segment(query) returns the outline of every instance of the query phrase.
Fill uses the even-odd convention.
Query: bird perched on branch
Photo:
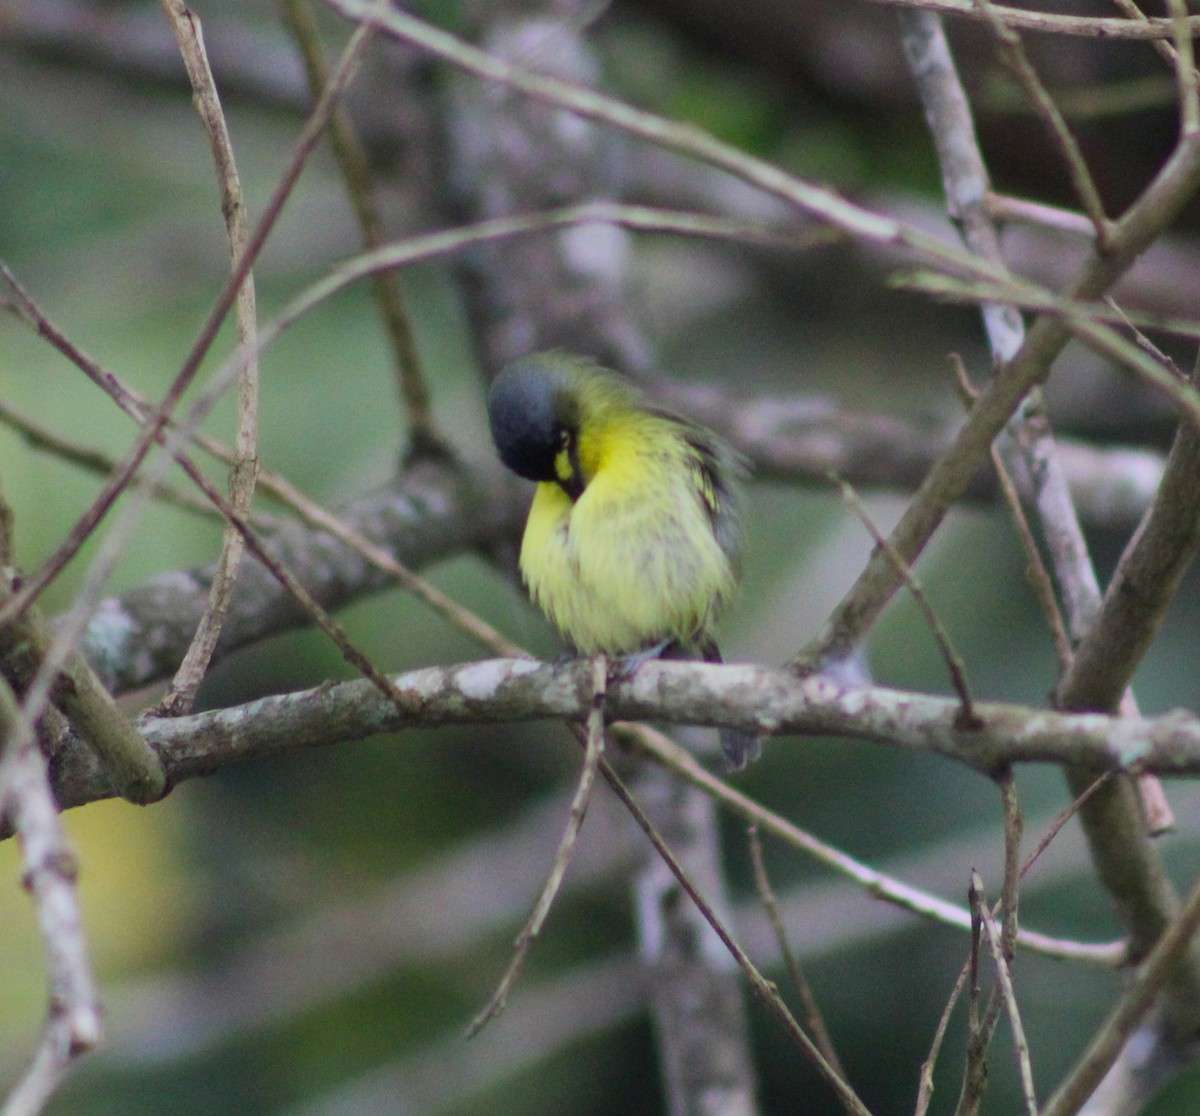
[[[722,661],[712,633],[716,618],[736,587],[741,536],[735,488],[744,470],[739,457],[708,429],[652,404],[629,379],[580,357],[554,351],[527,357],[507,365],[494,380],[487,400],[492,435],[502,462],[519,476],[538,482],[521,546],[520,569],[532,596],[574,649],[583,654],[602,652],[629,667],[656,656]],[[760,744],[753,734],[725,728],[720,734],[724,755],[735,770],[757,756]]]

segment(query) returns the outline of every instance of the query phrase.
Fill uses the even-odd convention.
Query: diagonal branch
[[[1122,556],[1105,595],[1093,628],[1076,650],[1073,661],[1058,686],[1056,700],[1063,709],[1107,711],[1113,709],[1159,629],[1200,544],[1200,435],[1188,424],[1181,424],[1168,458],[1164,476],[1155,499]]]
[[[893,531],[891,541],[899,553],[912,562],[939,526],[949,508],[961,497],[992,442],[1020,406],[1030,390],[1044,380],[1072,334],[1065,324],[1040,316],[1030,328],[1020,348],[989,383],[949,449],[933,467]],[[1108,253],[1095,253],[1067,288],[1071,298],[1099,298],[1172,221],[1200,184],[1200,145],[1193,136],[1183,139],[1153,182],[1113,228]],[[886,556],[876,552],[833,613],[815,642],[801,652],[795,663],[803,669],[850,654],[877,619],[902,583]]]
[[[336,80],[332,81],[310,116],[295,145],[289,163],[224,288],[211,309],[170,388],[88,510],[81,517],[60,546],[26,582],[23,588],[0,612],[0,623],[7,623],[39,595],[83,545],[162,436],[177,405],[196,376],[244,282],[282,212],[284,206],[335,105],[353,77],[370,32],[365,25],[352,36],[339,61]]]
[[[1162,935],[1131,983],[1124,991],[1099,1030],[1094,1035],[1076,1069],[1058,1088],[1043,1108],[1041,1116],[1072,1116],[1079,1111],[1117,1060],[1129,1039],[1149,1011],[1156,996],[1171,978],[1173,969],[1190,949],[1200,924],[1200,880],[1193,886],[1179,914]]]

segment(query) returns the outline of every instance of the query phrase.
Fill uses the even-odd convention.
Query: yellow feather
[[[735,588],[736,572],[713,532],[711,504],[715,497],[702,469],[700,455],[685,437],[688,427],[673,419],[631,406],[624,392],[611,390],[605,381],[584,382],[577,456],[587,486],[574,503],[557,483],[539,483],[528,520],[520,557],[521,570],[533,596],[572,645],[583,653],[627,654],[667,638],[689,643],[706,633],[720,607]]]

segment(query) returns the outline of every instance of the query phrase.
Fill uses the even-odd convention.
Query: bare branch
[[[1002,1000],[1010,1021],[1019,1069],[1023,1096],[1028,1116],[1037,1116],[1038,1106],[1033,1082],[1029,1051],[1013,987],[1008,960],[1001,945],[1002,934],[995,924],[987,905],[982,882],[977,873],[972,873],[971,893],[993,961]]]
[[[134,444],[87,511],[73,527],[62,544],[0,612],[0,624],[9,622],[40,594],[80,548],[145,459],[151,448],[166,429],[170,416],[195,377],[243,283],[267,239],[333,109],[354,74],[360,55],[370,35],[365,24],[352,36],[336,68],[337,75],[314,110],[297,141],[291,159],[232,274],[215,303],[166,395],[139,435]],[[135,493],[130,507],[136,510],[141,493]]]
[[[961,496],[992,441],[1021,403],[1030,388],[1043,381],[1072,332],[1061,324],[1043,316],[1034,323],[1020,349],[989,384],[949,450],[932,469],[891,535],[894,546],[910,563],[940,525],[947,508]],[[1114,227],[1109,253],[1094,255],[1068,288],[1069,297],[1098,298],[1135,260],[1138,254],[1167,226],[1200,183],[1200,144],[1188,140],[1181,143],[1153,182]],[[901,582],[884,555],[876,554],[830,618],[817,641],[797,656],[797,668],[811,668],[826,659],[848,655],[878,617]]]
[[[1190,947],[1200,924],[1200,881],[1194,884],[1178,915],[1166,929],[1089,1044],[1081,1060],[1065,1081],[1061,1083],[1042,1110],[1042,1116],[1075,1116],[1113,1065],[1169,978],[1172,970]]]
[[[400,278],[394,271],[376,273],[372,284],[375,300],[392,348],[400,394],[405,409],[410,437],[415,447],[438,447],[441,441],[436,432],[430,407],[430,398]],[[368,250],[379,248],[385,243],[384,226],[372,193],[368,161],[348,113],[341,106],[335,110],[330,123],[330,140],[342,174],[342,178],[361,230],[363,247]],[[311,6],[306,0],[285,0],[284,19],[298,45],[313,96],[320,96],[328,81],[328,71]]]
[[[987,1085],[987,1068],[986,1055],[994,1029],[994,1019],[989,1012],[981,1019],[979,1008],[981,996],[980,979],[980,947],[982,935],[981,916],[981,904],[972,888],[968,895],[970,910],[970,953],[964,968],[968,987],[966,1043],[962,1083],[954,1116],[977,1116]]]
[[[808,215],[862,241],[903,249],[917,259],[948,271],[987,278],[999,275],[995,269],[908,223],[876,213],[849,202],[835,192],[812,185],[689,126],[683,126],[568,81],[538,73],[481,50],[431,24],[394,9],[381,14],[363,0],[325,0],[329,6],[351,20],[377,20],[376,27],[383,34],[412,45],[464,71],[506,85],[530,97],[617,128],[636,137],[727,170],[755,186],[786,201]]]
[[[1077,649],[1071,668],[1060,682],[1056,699],[1063,709],[1112,710],[1159,629],[1183,577],[1200,547],[1200,435],[1189,424],[1180,427],[1167,462],[1166,472],[1154,502],[1125,551],[1109,585],[1093,629]]]
[[[951,1016],[965,986],[970,970],[970,965],[967,961],[961,969],[941,1015],[930,1048],[930,1052],[921,1067],[917,1100],[913,1116],[926,1116],[933,1094],[933,1074],[945,1035],[948,1029]]]
[[[1004,266],[997,233],[984,201],[990,191],[969,108],[940,23],[926,12],[904,16],[906,51],[915,74],[938,151],[950,213],[958,220],[968,247],[999,266]],[[999,446],[1011,469],[1020,468],[1030,487],[1063,601],[1068,630],[1077,641],[1089,632],[1100,606],[1100,589],[1039,392],[1035,389],[1016,411]],[[997,368],[1025,343],[1024,324],[1012,305],[985,304],[980,308]],[[1109,227],[1079,153],[1064,125],[1057,132],[1074,171],[1078,187],[1096,225],[1096,251],[1102,257],[1107,246]],[[993,20],[993,29],[1007,45],[1010,60],[1055,127],[1061,121],[1025,58],[1014,32]],[[1152,777],[1138,781],[1153,833],[1172,827],[1173,818],[1160,786]],[[1168,896],[1138,888],[1120,898],[1147,919],[1159,921]],[[1084,811],[1097,861],[1110,857],[1110,847],[1101,840],[1093,819]],[[1145,840],[1140,841],[1141,857],[1148,865],[1155,857]],[[1172,392],[1177,382],[1165,372],[1157,377]],[[1137,713],[1132,693],[1126,695],[1127,711]],[[1074,318],[1066,324],[1075,333],[1080,327]],[[1133,832],[1135,817],[1121,828]],[[1086,320],[1081,327],[1090,331],[1095,324]],[[1117,877],[1110,871],[1106,876],[1111,884]],[[1078,796],[1079,777],[1072,783]],[[1062,659],[1064,671],[1071,660]]]
[[[659,379],[651,384],[654,394],[722,433],[750,458],[756,476],[822,483],[832,470],[861,488],[873,486],[904,491],[914,490],[950,444],[951,433],[943,423],[919,422],[890,414],[855,411],[828,397],[773,394],[737,395],[709,384]],[[1131,447],[1098,447],[1064,437],[1056,443],[1073,501],[1086,525],[1116,530],[1131,529],[1151,503],[1162,476],[1163,458],[1153,451]],[[973,500],[995,500],[998,490],[993,478],[981,469],[972,479],[964,495]]]
[[[467,1036],[472,1039],[493,1019],[503,1011],[508,997],[519,976],[529,952],[538,938],[561,886],[571,859],[590,799],[595,777],[604,751],[604,697],[607,685],[608,662],[604,655],[598,655],[590,662],[593,696],[587,718],[584,761],[570,807],[567,821],[547,879],[530,915],[517,937],[513,954],[492,996],[468,1027]]]
[[[115,467],[115,460],[109,455],[97,449],[68,440],[17,411],[5,401],[0,400],[0,421],[20,436],[30,448],[46,453],[90,473],[106,475]],[[159,484],[153,490],[153,499],[195,515],[224,522],[222,518],[210,504],[189,491],[174,488],[166,484]],[[259,526],[278,526],[278,522],[256,514],[255,521]],[[131,486],[138,487],[145,483],[138,473],[131,481]]]
[[[998,5],[992,5],[995,16],[1009,29],[1113,39],[1165,40],[1174,37],[1176,30],[1170,18],[1144,18],[1137,21],[1112,18],[1066,15]],[[980,9],[976,0],[870,0],[874,3],[905,9],[916,9],[932,13],[966,17],[978,21],[989,20],[989,15]],[[1200,15],[1187,18],[1185,25],[1189,34],[1200,32]]]
[[[9,820],[20,838],[25,867],[22,881],[34,900],[45,958],[49,998],[48,1016],[34,1056],[0,1110],[3,1116],[37,1116],[55,1091],[73,1062],[96,1045],[101,1038],[101,1011],[88,956],[75,887],[77,863],[66,837],[50,788],[45,759],[25,727],[27,723],[6,680],[0,679],[0,726],[4,741],[0,756],[0,816]]]
[[[161,0],[176,37],[193,89],[193,96],[212,149],[228,236],[232,267],[236,271],[249,240],[249,220],[226,121],[207,56],[199,18],[180,0]],[[256,301],[253,274],[247,271],[235,298],[237,333],[240,350],[246,354],[240,364],[235,459],[230,479],[230,504],[243,516],[251,506],[257,475],[258,382]],[[212,657],[232,595],[244,551],[244,540],[236,527],[227,524],[211,588],[209,602],[168,693],[159,704],[161,711],[179,714],[190,710]]]
[[[793,988],[800,1001],[804,1021],[817,1047],[833,1071],[845,1077],[845,1071],[839,1059],[818,1004],[797,957],[789,942],[778,902],[768,877],[757,827],[751,823],[748,833],[755,886],[775,936]]]
[[[51,682],[51,698],[63,712],[78,735],[97,756],[115,791],[130,802],[145,804],[161,798],[168,788],[161,760],[134,727],[129,717],[120,709],[78,650],[69,652],[62,661],[60,676]],[[7,668],[21,675],[24,686],[31,687],[52,647],[53,635],[36,604],[0,633],[0,654]],[[0,570],[0,604],[12,597],[17,579],[11,567]]]
[[[1126,549],[1104,597],[1097,620],[1077,651],[1056,692],[1056,702],[1063,709],[1123,709],[1122,694],[1161,624],[1163,617],[1200,545],[1200,530],[1195,521],[1200,512],[1200,488],[1195,479],[1200,457],[1200,435],[1189,425],[1180,426],[1157,498]],[[1123,780],[1114,780],[1098,794],[1084,816],[1091,841],[1107,850],[1099,863],[1110,887],[1117,886],[1123,908],[1135,916],[1129,924],[1132,945],[1140,954],[1148,950],[1171,917],[1175,900],[1169,883],[1154,855],[1136,836],[1138,826],[1125,819],[1130,807]],[[1190,964],[1180,966],[1171,984],[1170,1017],[1172,1030],[1191,1032],[1200,1016],[1200,976],[1189,953]],[[1092,776],[1080,771],[1069,776],[1074,793],[1081,793]]]
[[[844,689],[824,679],[794,679],[788,672],[750,665],[650,662],[611,687],[606,706],[612,718],[703,724],[722,724],[773,733],[843,735],[951,758],[985,774],[1011,763],[1079,763],[1097,771],[1137,764],[1169,776],[1200,774],[1200,718],[1181,711],[1146,719],[1060,713],[992,702],[977,702],[978,727],[961,727],[956,700],[878,687]],[[356,681],[260,700],[244,707],[200,714],[178,723],[150,721],[143,727],[149,740],[183,776],[194,763],[234,761],[279,750],[291,740],[302,746],[413,726],[552,718],[583,720],[589,704],[578,663],[548,665],[529,660],[490,660],[442,668],[430,667],[397,677],[407,711],[384,714]],[[296,724],[305,714],[313,718],[306,728]]]
[[[817,1047],[795,1020],[773,984],[765,978],[730,932],[710,902],[696,885],[646,814],[606,761],[601,759],[601,772],[638,825],[649,839],[659,857],[746,977],[752,991],[838,1098],[850,1116],[870,1116],[869,1112],[845,1078],[829,1066]],[[737,1097],[734,1101],[743,1112],[748,1102],[745,1097]]]
[[[972,699],[966,679],[965,666],[953,646],[947,631],[929,602],[919,581],[911,568],[878,530],[865,506],[848,483],[835,475],[830,478],[840,489],[843,499],[865,526],[877,546],[887,554],[903,578],[936,641],[950,677],[951,683],[961,703],[960,714],[963,727],[973,727],[976,721]]]
[[[1030,62],[1017,32],[1005,23],[994,4],[987,0],[975,0],[984,13],[1000,45],[1002,58],[1023,89],[1047,128],[1066,165],[1078,198],[1092,223],[1097,244],[1103,246],[1106,240],[1108,223],[1098,191],[1079,146],[1061,113]]]

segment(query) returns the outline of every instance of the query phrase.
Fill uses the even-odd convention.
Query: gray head
[[[571,390],[574,377],[570,358],[557,354],[537,354],[508,364],[496,377],[489,391],[487,404],[492,437],[502,462],[517,475],[533,481],[556,481],[555,457],[578,432],[578,408]]]

